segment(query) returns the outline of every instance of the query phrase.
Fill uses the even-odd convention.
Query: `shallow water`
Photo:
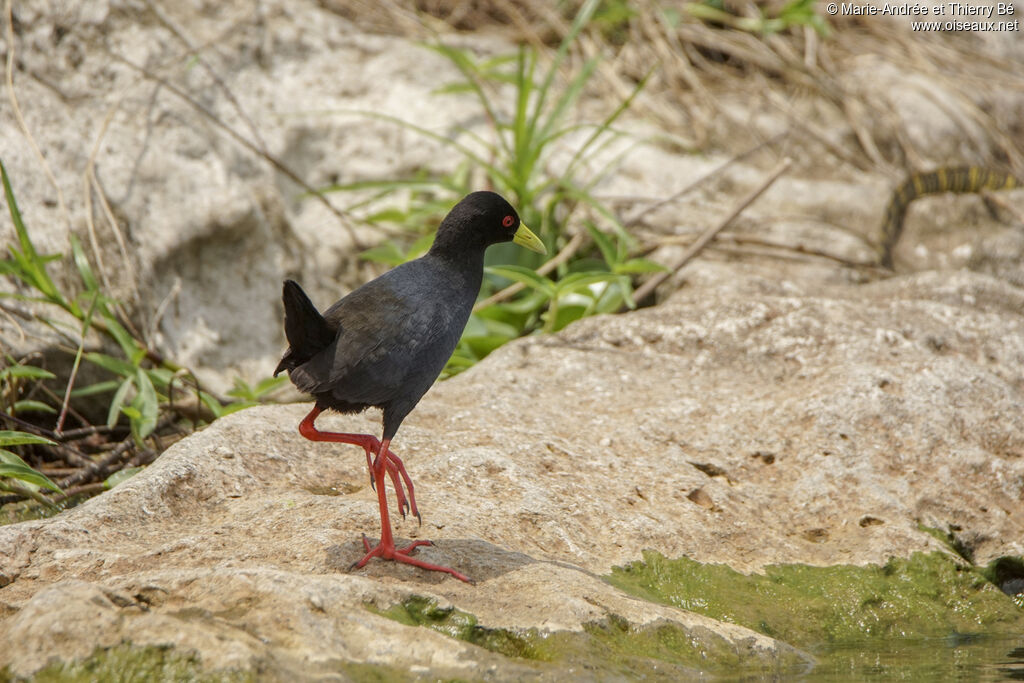
[[[1024,680],[1024,634],[1015,637],[999,636],[957,635],[944,638],[916,638],[879,640],[875,639],[831,645],[812,651],[819,661],[818,667],[801,680],[829,682],[870,680],[927,681],[1001,681]]]

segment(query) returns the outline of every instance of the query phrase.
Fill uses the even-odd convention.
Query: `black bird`
[[[286,369],[294,385],[315,397],[316,404],[298,428],[307,439],[361,445],[378,495],[382,530],[379,545],[372,547],[364,534],[365,556],[352,567],[362,567],[375,556],[449,574],[468,583],[471,579],[450,568],[427,563],[410,556],[410,551],[431,541],[421,540],[402,548],[395,548],[388,515],[384,479],[385,470],[392,480],[400,514],[409,510],[419,518],[412,483],[401,460],[388,448],[400,425],[440,374],[455,348],[466,325],[482,281],[485,248],[492,244],[510,241],[542,254],[546,247],[520,220],[514,208],[497,193],[481,191],[469,194],[454,207],[441,224],[431,249],[424,256],[399,266],[348,294],[321,315],[298,284],[288,279],[284,282],[285,331],[289,345],[274,374]],[[383,410],[383,434],[381,440],[369,435],[317,431],[313,422],[325,408],[349,414],[374,406]],[[408,491],[408,501],[403,491],[403,482]]]

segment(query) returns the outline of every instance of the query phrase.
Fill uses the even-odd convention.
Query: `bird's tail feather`
[[[306,362],[314,355],[330,344],[336,336],[337,330],[332,329],[299,285],[291,280],[285,280],[283,290],[283,301],[285,309],[285,333],[290,346],[275,371],[275,375],[286,369],[290,370]]]

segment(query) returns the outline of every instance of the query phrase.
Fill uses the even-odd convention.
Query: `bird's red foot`
[[[410,556],[410,552],[419,546],[432,546],[432,542],[428,540],[415,541],[402,548],[396,547],[393,542],[385,543],[383,539],[377,546],[371,548],[370,540],[364,534],[362,538],[364,547],[367,552],[363,558],[353,564],[350,569],[362,568],[374,557],[412,565],[426,570],[443,572],[451,575],[455,578],[467,583],[476,584],[473,580],[454,569],[425,562],[414,557]]]

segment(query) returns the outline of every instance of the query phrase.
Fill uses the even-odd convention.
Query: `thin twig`
[[[81,468],[76,472],[60,481],[58,485],[63,489],[83,482],[95,476],[101,475],[114,464],[125,457],[128,452],[135,446],[134,436],[129,436],[119,443],[99,461],[90,461],[89,465]]]
[[[15,116],[22,131],[39,160],[44,172],[54,188],[58,202],[66,222],[70,226],[71,222],[70,215],[60,186],[50,167],[23,117],[14,89],[13,74],[13,67],[15,59],[15,43],[13,17],[13,0],[7,0],[6,7],[7,29],[6,33],[7,49],[7,59],[5,73],[9,99]]]
[[[336,217],[347,232],[354,246],[360,250],[366,248],[347,217],[324,197],[323,193],[319,192],[275,156],[261,149],[225,123],[216,115],[168,80],[146,68],[137,64],[114,52],[108,51],[109,55],[116,60],[139,72],[168,90],[181,99],[242,146],[265,160],[278,171],[300,186],[306,192],[317,199]]]
[[[987,201],[1009,214],[1017,222],[1024,225],[1024,213],[1015,208],[1012,204],[990,191],[986,190],[981,192],[981,196]]]
[[[105,434],[111,432],[112,428],[106,425],[92,425],[64,431],[63,430],[59,436],[62,441],[70,441],[99,434]]]
[[[232,105],[238,115],[247,126],[252,136],[256,141],[260,150],[265,153],[267,149],[266,143],[260,135],[257,127],[247,114],[231,90],[201,54],[206,46],[200,47],[193,45],[185,34],[170,18],[165,15],[161,9],[150,0],[144,0],[145,4],[163,26],[168,30],[182,43],[221,90]]]
[[[655,274],[634,291],[634,300],[638,302],[642,301],[652,294],[657,287],[677,272],[704,249],[704,248],[717,234],[734,221],[736,217],[752,203],[778,179],[793,163],[792,159],[786,158],[771,172],[766,180],[741,200],[729,215],[719,223],[705,231],[672,265],[668,271]]]
[[[107,490],[107,486],[105,482],[95,482],[90,484],[75,486],[64,489],[64,493],[55,496],[54,501],[57,503],[61,503],[76,495],[85,494],[90,496],[102,493]]]
[[[67,383],[57,422],[54,431],[58,435],[63,434],[63,426],[69,410],[72,391],[77,377],[84,351],[86,340],[99,295],[99,291],[95,291],[81,331],[81,338]]]
[[[849,268],[874,272],[884,272],[873,262],[866,262],[854,261],[832,253],[799,244],[789,244],[746,235],[723,232],[716,237],[716,243],[723,243],[728,242],[738,246],[747,245],[757,246],[767,248],[763,251],[757,252],[750,252],[768,256],[786,256],[790,257],[805,256],[828,260]],[[646,244],[640,249],[641,253],[649,252],[659,247],[668,245],[687,246],[693,243],[692,236],[675,235],[661,237]],[[794,252],[791,254],[782,254],[778,252]],[[720,248],[726,248],[726,244],[720,244]]]
[[[648,214],[662,207],[678,200],[698,186],[719,175],[731,166],[751,156],[762,149],[779,141],[790,134],[790,128],[770,138],[759,143],[727,160],[711,171],[690,183],[668,197],[660,200],[645,208],[623,221],[623,226],[627,228],[637,224]]]
[[[19,430],[45,437],[57,442],[56,446],[51,447],[58,451],[69,465],[80,467],[86,467],[92,465],[93,461],[76,449],[69,445],[61,442],[61,437],[54,432],[0,411],[0,419],[5,420],[16,426]]]
[[[105,116],[95,140],[86,164],[86,168],[83,179],[84,185],[84,199],[86,206],[85,218],[93,252],[102,279],[108,292],[112,290],[107,274],[107,270],[98,245],[93,217],[92,192],[95,188],[103,213],[111,228],[121,253],[123,265],[128,275],[128,280],[133,286],[137,285],[137,274],[128,253],[124,237],[119,224],[115,217],[101,185],[95,172],[95,162],[98,155],[101,142],[105,135],[114,116],[120,107],[124,95],[119,95]]]

